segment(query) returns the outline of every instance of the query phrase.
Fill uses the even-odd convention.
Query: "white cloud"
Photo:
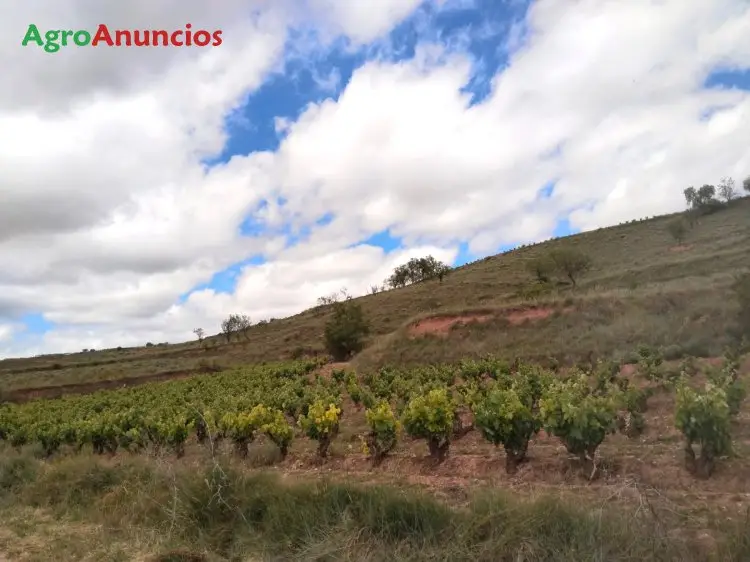
[[[6,323],[2,323],[0,326],[0,343],[8,341],[12,337],[15,332],[19,331],[20,326],[14,324]]]
[[[539,0],[508,41],[516,50],[506,71],[494,80],[491,96],[472,108],[462,89],[477,61],[424,44],[414,60],[398,63],[370,62],[358,69],[340,98],[309,107],[295,123],[279,118],[277,125],[287,136],[278,152],[236,158],[205,173],[199,160],[220,151],[226,141],[222,119],[273,71],[280,71],[287,26],[314,10],[317,26],[331,34],[344,30],[355,43],[377,38],[408,15],[418,3],[408,0],[373,3],[321,0],[248,3],[231,0],[209,10],[201,2],[129,3],[127,9],[79,0],[61,10],[56,3],[39,0],[0,8],[0,29],[6,37],[22,36],[27,25],[94,28],[100,20],[119,27],[180,28],[187,22],[224,29],[225,45],[212,51],[71,49],[51,55],[5,41],[0,47],[0,62],[6,70],[0,93],[0,166],[4,171],[0,210],[0,325],[8,327],[21,312],[40,311],[60,325],[40,340],[14,345],[1,338],[0,355],[185,339],[198,324],[212,331],[226,313],[242,309],[257,319],[293,313],[313,304],[318,296],[346,286],[355,294],[382,280],[397,262],[422,252],[453,260],[458,241],[468,241],[473,252],[492,252],[499,244],[548,237],[558,219],[570,213],[574,227],[589,228],[682,208],[682,188],[750,174],[750,95],[740,90],[704,90],[702,83],[711,68],[748,68],[750,9],[743,0],[639,2]],[[308,242],[286,251],[280,236],[255,239],[239,237],[239,223],[267,196],[271,203],[255,217],[276,228],[290,222],[298,228],[332,212],[331,224],[314,228]],[[179,305],[176,298],[228,265],[265,250],[272,262],[242,271],[234,295],[199,290]],[[389,226],[411,249],[390,256],[371,246],[348,247]],[[552,198],[538,201],[536,192],[550,180],[559,180]],[[283,207],[273,202],[278,195],[288,200]]]
[[[328,14],[337,29],[347,35],[354,41],[358,43],[367,43],[390,31],[394,24],[403,20],[416,8],[421,4],[421,0],[379,0],[377,6],[367,2],[332,0],[310,0],[310,9],[315,14]]]

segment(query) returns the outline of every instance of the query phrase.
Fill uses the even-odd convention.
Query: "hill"
[[[505,357],[573,362],[591,354],[625,360],[639,343],[662,347],[667,358],[717,356],[728,342],[726,331],[735,306],[726,294],[735,274],[750,266],[750,198],[742,198],[718,212],[701,217],[679,246],[667,230],[676,215],[660,216],[564,237],[511,251],[454,269],[442,282],[435,280],[357,298],[373,328],[366,350],[355,359],[356,366],[367,369],[387,363],[411,364],[442,361],[490,353]],[[251,327],[245,341],[226,343],[220,334],[207,338],[204,347],[195,342],[102,350],[0,361],[0,384],[4,392],[24,396],[23,388],[57,387],[32,393],[39,396],[57,395],[65,385],[84,385],[66,389],[77,392],[96,388],[185,376],[192,373],[217,371],[230,366],[323,353],[322,332],[330,310],[319,306],[294,316]],[[530,260],[559,247],[576,248],[591,257],[593,267],[574,287],[564,286],[540,293],[526,267]]]
[[[348,364],[325,364],[325,359],[275,363],[271,360],[319,354],[330,306],[319,306],[295,316],[252,327],[240,341],[225,342],[219,334],[203,341],[0,361],[5,402],[0,409],[0,559],[193,560],[460,560],[602,560],[705,562],[748,559],[750,412],[740,391],[750,375],[750,356],[721,355],[738,308],[728,287],[749,264],[750,200],[745,199],[700,218],[679,246],[667,231],[675,216],[659,217],[537,244],[456,268],[445,278],[358,298],[374,329],[365,349]],[[528,269],[532,260],[567,247],[591,257],[592,268],[574,284],[539,284]],[[506,426],[508,407],[512,426],[523,428],[525,407],[539,428],[518,449],[499,447],[492,438]],[[706,419],[712,420],[697,458],[679,421]],[[558,366],[595,358],[617,359],[593,365],[577,379],[566,380]],[[631,357],[639,343],[660,347],[664,362],[649,356]],[[387,457],[374,461],[368,448],[393,438]],[[718,431],[732,442],[705,463],[703,453],[722,442]],[[719,389],[689,394],[710,379]],[[556,412],[578,411],[560,426]],[[587,443],[586,456],[570,448],[578,440]],[[447,434],[442,446],[422,432]],[[428,367],[424,364],[457,360],[461,365]],[[59,400],[29,400],[81,393]],[[522,447],[524,459],[509,463]],[[372,372],[388,362],[397,368]],[[330,434],[318,428],[335,422]],[[489,353],[497,357],[465,361]]]

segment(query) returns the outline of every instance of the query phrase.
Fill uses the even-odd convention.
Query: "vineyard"
[[[451,444],[473,430],[488,442],[504,450],[506,471],[512,475],[528,458],[529,442],[542,431],[559,441],[575,461],[582,475],[593,480],[598,474],[597,451],[608,435],[618,432],[636,439],[643,431],[650,398],[657,394],[674,394],[673,422],[684,438],[684,466],[690,473],[703,478],[711,476],[717,460],[731,453],[733,420],[739,414],[745,394],[737,356],[727,355],[720,366],[699,369],[692,360],[684,360],[679,366],[666,368],[657,352],[643,347],[635,376],[623,376],[620,364],[601,361],[564,370],[490,358],[408,369],[383,368],[376,372],[359,374],[339,368],[322,377],[319,361],[301,361],[248,367],[219,374],[61,399],[4,405],[0,409],[0,437],[14,448],[37,443],[48,456],[64,448],[79,451],[87,447],[96,454],[153,450],[183,456],[189,438],[213,449],[226,442],[241,459],[260,435],[277,446],[283,459],[294,440],[308,438],[316,443],[316,455],[324,460],[348,415],[347,407],[364,411],[368,430],[358,436],[362,451],[377,465],[406,439],[424,441],[424,450],[438,465],[450,455]]]

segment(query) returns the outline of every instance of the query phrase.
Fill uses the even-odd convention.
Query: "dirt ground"
[[[556,309],[549,307],[527,307],[516,309],[512,309],[496,314],[469,314],[437,316],[423,319],[410,326],[407,333],[412,338],[426,335],[447,336],[454,326],[488,322],[497,317],[505,318],[512,325],[519,325],[525,322],[543,320],[555,313]],[[566,308],[563,312],[569,311]]]

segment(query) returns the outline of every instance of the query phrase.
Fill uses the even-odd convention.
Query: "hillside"
[[[453,270],[446,278],[359,298],[374,330],[365,348],[350,364],[326,363],[326,358],[276,363],[271,360],[321,353],[327,306],[251,328],[244,341],[228,343],[214,335],[205,349],[195,342],[0,361],[4,403],[0,409],[0,560],[120,560],[209,562],[215,560],[456,560],[741,562],[749,557],[750,413],[743,391],[750,379],[750,355],[722,354],[737,308],[728,286],[748,266],[749,198],[700,219],[682,245],[675,245],[666,228],[675,217],[660,217],[555,240],[488,258]],[[529,260],[566,246],[590,255],[594,267],[575,285],[557,285],[542,294],[527,269]],[[566,369],[544,369],[534,363],[567,364],[596,357],[616,359],[620,364],[601,362],[567,380]],[[538,427],[513,449],[510,433],[500,445],[493,437],[510,425],[520,431],[530,419]],[[685,437],[701,419],[711,419],[698,457]],[[641,342],[662,348],[659,360],[631,357]],[[586,455],[569,448],[578,441],[586,443]],[[424,364],[458,360],[460,364],[429,367]],[[373,457],[371,447],[383,447],[384,457]],[[388,363],[396,367],[374,373],[373,368]],[[75,393],[60,400],[31,400]],[[704,450],[718,452],[704,463]],[[497,357],[465,361],[490,353]]]
[[[571,362],[591,354],[624,358],[640,343],[661,346],[669,359],[685,355],[718,356],[727,342],[726,327],[736,305],[725,296],[734,274],[750,266],[750,199],[744,197],[720,212],[702,217],[679,246],[666,229],[674,215],[657,217],[561,238],[487,258],[455,269],[442,282],[432,281],[358,298],[373,327],[367,348],[354,361],[359,368],[369,368],[391,362],[407,364],[450,360],[490,352],[499,356]],[[157,380],[219,370],[230,366],[322,352],[322,332],[329,311],[317,307],[291,317],[252,327],[246,341],[227,343],[219,336],[211,336],[206,350],[196,342],[0,360],[0,386],[7,395],[23,397],[22,389],[67,385],[95,385],[101,381],[148,378]],[[563,287],[546,294],[532,296],[533,282],[525,267],[529,260],[558,247],[575,247],[592,257],[592,268],[574,288]],[[41,397],[59,393],[55,389],[32,393]],[[461,320],[479,320],[466,325],[456,321]],[[88,386],[68,390],[87,391]],[[409,327],[421,320],[417,330]]]

